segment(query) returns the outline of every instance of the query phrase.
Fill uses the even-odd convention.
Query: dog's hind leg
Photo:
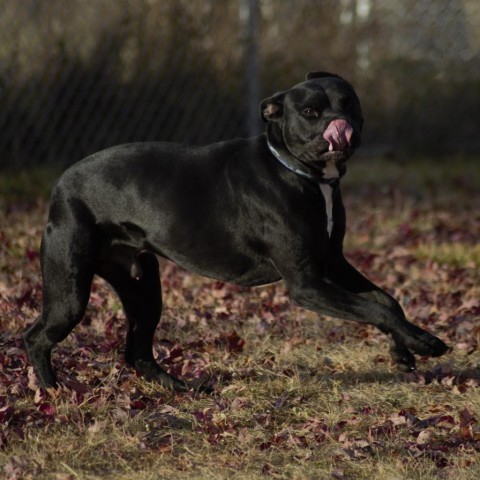
[[[113,288],[120,298],[128,321],[128,329],[125,352],[126,362],[147,379],[156,381],[167,387],[172,387],[178,390],[183,390],[187,388],[185,383],[171,376],[158,365],[153,356],[153,340],[155,331],[160,319],[162,307],[161,287],[158,261],[154,254],[147,252],[142,252],[135,256],[135,250],[126,248],[122,251],[113,252],[110,256],[99,262],[96,273],[107,281]]]
[[[51,365],[51,351],[53,346],[64,339],[82,319],[88,302],[93,274],[93,248],[90,230],[84,225],[69,223],[68,225],[56,226],[50,222],[47,226],[42,239],[41,256],[43,283],[43,308],[40,316],[35,323],[26,330],[23,337],[26,350],[40,385],[45,388],[56,386],[56,378]]]

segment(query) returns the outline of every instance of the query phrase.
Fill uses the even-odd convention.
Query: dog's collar
[[[291,164],[288,159],[282,156],[278,150],[273,146],[271,144],[267,138],[267,144],[270,151],[277,160],[285,167],[291,171],[318,184],[326,184],[332,186],[332,187],[338,184],[340,179],[337,177],[329,179],[325,179],[316,175],[314,175],[299,168]]]

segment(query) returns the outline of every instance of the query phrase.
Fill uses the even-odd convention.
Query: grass
[[[401,300],[409,318],[444,338],[454,349],[443,359],[418,359],[418,372],[401,375],[390,364],[386,337],[369,327],[323,317],[290,305],[283,283],[255,289],[239,289],[191,275],[167,263],[161,263],[166,305],[154,348],[170,370],[194,377],[205,370],[214,380],[214,393],[174,393],[137,377],[123,362],[124,317],[117,299],[103,282],[96,281],[86,319],[54,352],[54,363],[62,378],[71,382],[57,391],[41,392],[29,387],[28,364],[17,336],[39,312],[41,299],[38,258],[35,254],[45,216],[49,174],[41,173],[44,184],[31,174],[1,179],[0,286],[0,477],[67,480],[82,479],[317,479],[414,480],[441,479],[472,480],[480,477],[480,329],[478,325],[480,289],[478,235],[480,227],[479,206],[480,165],[477,159],[438,164],[422,160],[406,164],[361,160],[353,164],[345,181],[344,195],[349,221],[346,250],[355,265]],[[245,346],[226,335],[234,330]]]
[[[467,267],[476,268],[480,267],[480,244],[472,245],[471,248],[466,249],[463,243],[456,243],[423,244],[418,246],[419,247],[415,253],[418,258],[422,260],[429,260],[441,264],[446,264],[457,265],[464,268]]]
[[[368,433],[373,425],[382,425],[392,413],[408,408],[421,418],[430,417],[433,411],[456,416],[467,404],[478,413],[480,407],[478,391],[471,389],[461,396],[437,384],[421,387],[383,368],[371,369],[372,358],[385,352],[380,348],[367,351],[352,344],[340,350],[334,348],[323,353],[332,357],[335,365],[341,372],[329,375],[322,364],[317,366],[317,375],[298,367],[292,376],[281,375],[277,369],[260,371],[258,377],[234,381],[219,391],[214,398],[202,396],[183,399],[139,381],[140,387],[165,398],[165,403],[156,409],[144,411],[131,418],[121,418],[116,411],[116,399],[106,403],[100,408],[92,409],[87,400],[79,406],[70,405],[63,395],[54,401],[58,417],[70,419],[66,424],[56,422],[20,443],[8,454],[28,460],[30,471],[37,479],[71,474],[75,478],[116,478],[121,479],[172,478],[263,478],[267,475],[276,478],[332,478],[332,472],[339,471],[344,478],[373,479],[397,478],[408,479],[436,478],[439,471],[433,461],[408,451],[405,446],[415,440],[410,429],[393,436],[378,437],[373,442]],[[476,461],[479,452],[465,451],[460,453],[464,467],[450,469],[459,478],[475,478],[480,471]],[[196,419],[192,412],[204,412],[213,409],[211,428],[223,430],[220,436],[213,440],[202,421]],[[317,420],[331,429],[321,439],[314,433]],[[311,361],[309,348],[297,348],[294,353],[297,360],[305,356]],[[280,363],[294,365],[290,356],[279,358]],[[241,361],[233,367],[241,372]],[[356,362],[352,362],[352,351],[356,352]],[[441,436],[445,434],[439,428],[435,435]]]

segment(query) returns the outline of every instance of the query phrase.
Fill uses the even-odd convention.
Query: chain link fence
[[[366,125],[364,149],[380,153],[401,152],[429,154],[480,153],[480,3],[476,0],[226,0],[0,0],[0,168],[17,168],[50,163],[65,166],[100,148],[131,141],[162,140],[199,144],[256,133],[262,129],[255,112],[260,98],[299,82],[309,70],[320,69],[342,74],[356,86],[365,109]]]

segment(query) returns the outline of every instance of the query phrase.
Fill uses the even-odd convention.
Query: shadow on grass
[[[270,382],[276,379],[298,376],[303,383],[314,378],[319,384],[340,383],[344,385],[408,383],[423,385],[434,383],[441,384],[445,386],[460,386],[473,387],[480,386],[480,368],[463,368],[452,363],[435,365],[431,368],[422,368],[410,373],[406,373],[391,371],[372,370],[356,372],[352,371],[336,372],[321,371],[299,366],[292,370],[277,371],[264,369],[249,369],[245,371],[238,371],[232,376],[231,372],[216,371],[213,375],[216,386],[227,386],[235,381]]]
[[[457,386],[461,385],[474,386],[480,386],[480,368],[469,368],[461,369],[449,364],[439,364],[430,369],[419,369],[411,373],[391,372],[381,372],[373,370],[362,372],[336,372],[328,374],[322,374],[317,377],[320,382],[340,382],[346,385],[383,383],[414,383],[422,385],[427,385],[432,383],[436,383],[448,386]]]

